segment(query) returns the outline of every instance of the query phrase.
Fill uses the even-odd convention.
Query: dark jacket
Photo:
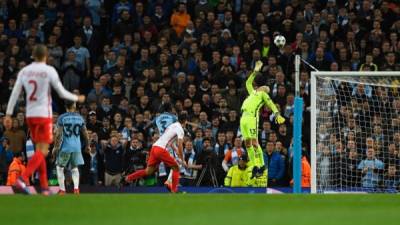
[[[264,159],[265,165],[268,169],[268,178],[271,179],[278,179],[278,180],[283,178],[285,171],[285,163],[284,156],[277,152],[273,152],[270,156],[266,153],[264,153]]]

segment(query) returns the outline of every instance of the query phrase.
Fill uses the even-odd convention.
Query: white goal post
[[[374,72],[370,71],[354,72],[337,72],[317,71],[311,73],[311,193],[352,192],[398,192],[400,188],[400,107],[400,71],[390,71]]]

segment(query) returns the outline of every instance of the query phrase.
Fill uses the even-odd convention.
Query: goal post
[[[373,72],[369,71],[357,72],[318,72],[311,72],[311,127],[311,193],[344,192],[398,192],[400,187],[400,105],[400,71],[391,71]]]

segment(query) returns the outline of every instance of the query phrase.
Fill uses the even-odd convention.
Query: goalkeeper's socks
[[[248,149],[247,147],[248,158],[249,156],[249,161],[252,165],[256,165],[256,161],[255,152],[253,147],[249,147]]]
[[[144,169],[140,170],[139,170],[131,174],[130,174],[126,177],[126,181],[129,182],[131,182],[143,177],[144,177],[148,174],[146,174],[146,170]]]
[[[256,154],[258,159],[257,166],[262,167],[266,168],[265,167],[264,161],[264,157],[262,149],[260,145],[259,144],[256,150],[255,149],[255,154]]]

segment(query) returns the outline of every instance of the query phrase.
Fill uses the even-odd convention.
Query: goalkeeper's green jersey
[[[246,88],[249,94],[249,95],[245,100],[243,103],[241,108],[242,112],[242,116],[249,116],[258,117],[259,115],[259,111],[264,105],[264,104],[268,106],[268,108],[270,108],[273,113],[277,113],[278,109],[269,96],[266,92],[254,90],[253,86],[253,82],[257,72],[253,72],[249,77],[246,82]]]

